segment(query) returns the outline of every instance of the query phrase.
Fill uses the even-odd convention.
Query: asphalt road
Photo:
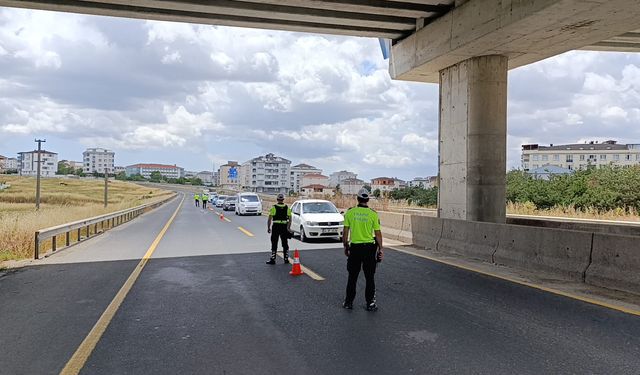
[[[364,311],[364,279],[360,278],[356,308],[351,311],[341,309],[346,281],[346,260],[338,243],[329,241],[307,244],[292,239],[291,248],[301,248],[301,262],[326,280],[318,281],[306,276],[292,277],[280,258],[275,266],[265,265],[270,251],[265,217],[237,217],[230,212],[223,221],[215,212],[196,208],[188,198],[82,368],[82,374],[256,374],[289,373],[318,374],[445,374],[639,374],[640,365],[640,318],[390,250],[377,271],[379,312]],[[116,229],[43,260],[40,265],[12,271],[0,277],[0,374],[40,374],[59,373],[95,324],[179,204],[178,199]]]

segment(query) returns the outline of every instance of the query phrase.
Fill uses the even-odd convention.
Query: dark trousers
[[[288,242],[289,233],[287,224],[274,223],[272,224],[271,243],[271,248],[272,258],[275,258],[277,250],[278,244],[278,239],[280,238],[282,244],[284,257],[287,258],[289,249]]]
[[[199,207],[199,200],[196,199],[195,202],[195,206],[198,207]]]
[[[375,283],[374,276],[377,263],[376,258],[377,246],[374,242],[373,244],[352,244],[350,247],[350,253],[347,262],[347,269],[349,273],[345,301],[351,304],[355,298],[357,282],[361,267],[364,272],[366,282],[365,297],[367,304],[371,303],[375,301]]]
[[[205,200],[202,201],[203,209],[206,209],[207,205],[207,201]]]

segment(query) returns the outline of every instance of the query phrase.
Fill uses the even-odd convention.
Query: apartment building
[[[342,181],[348,179],[357,179],[357,174],[355,173],[344,170],[341,171],[330,173],[329,180],[329,186],[331,187],[335,187],[338,185],[342,185]]]
[[[126,166],[125,169],[126,176],[140,175],[145,178],[150,178],[152,172],[159,172],[163,177],[168,178],[172,178],[176,179],[179,178],[184,177],[184,169],[175,165],[151,164],[133,164],[135,165]]]
[[[302,177],[301,184],[301,188],[304,188],[311,185],[329,187],[329,177],[321,174],[315,173],[311,173],[313,174],[307,174],[303,176]]]
[[[19,176],[37,176],[38,154],[38,150],[23,152],[18,152],[17,164]],[[58,153],[42,150],[40,152],[41,168],[40,175],[43,177],[54,177],[58,168]]]
[[[437,176],[429,176],[427,177],[417,177],[412,180],[408,182],[409,187],[417,187],[425,189],[429,189],[434,187],[437,186]]]
[[[406,187],[406,183],[399,179],[395,178],[383,177],[378,177],[380,178],[375,178],[371,180],[371,188],[373,193],[377,188],[381,192],[385,192],[392,191],[395,189],[400,189]]]
[[[522,153],[521,157],[522,169],[526,171],[537,169],[541,167],[550,165],[571,170],[579,170],[591,167],[599,168],[606,165],[623,166],[640,165],[640,144],[619,144],[614,139],[600,143],[594,141],[583,144],[573,144],[542,146],[535,144],[522,145]]]
[[[247,162],[247,174],[249,183],[248,189],[252,191],[271,194],[276,194],[280,193],[287,194],[291,189],[291,182],[290,178],[291,174],[291,161],[275,155],[273,153],[269,153],[264,156],[257,157]]]
[[[104,174],[106,169],[109,173],[113,173],[114,169],[114,162],[115,152],[102,148],[89,148],[83,152],[83,173],[88,174],[99,173]]]
[[[4,162],[4,167],[5,171],[17,171],[19,166],[18,159],[16,158],[6,158]]]
[[[304,164],[299,164],[294,166],[290,168],[290,190],[291,190],[297,193],[301,192],[301,187],[302,177],[307,174],[322,174],[322,170],[310,165],[302,163]]]
[[[345,195],[356,195],[364,186],[364,181],[356,178],[351,178],[349,179],[343,179],[340,184],[340,192]]]
[[[213,185],[213,179],[214,175],[213,172],[209,171],[201,171],[197,173],[196,172],[195,177],[200,179],[203,183],[205,185]]]
[[[241,167],[237,161],[229,161],[225,164],[220,166],[218,172],[218,181],[217,185],[225,189],[238,190],[240,187],[240,167]]]

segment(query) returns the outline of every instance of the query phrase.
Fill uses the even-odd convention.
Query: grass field
[[[13,175],[0,175],[0,184],[9,184],[10,188],[0,191],[0,261],[6,260],[28,258],[33,255],[34,245],[34,234],[36,230],[124,209],[153,201],[172,193],[161,189],[146,187],[126,182],[110,180],[108,205],[106,209],[103,203],[104,180],[85,179],[87,180],[54,178],[41,180],[41,203],[39,212],[35,210],[35,178],[21,177]]]

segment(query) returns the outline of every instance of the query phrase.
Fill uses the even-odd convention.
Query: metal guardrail
[[[162,200],[111,213],[77,221],[47,228],[41,229],[35,232],[35,238],[34,259],[39,259],[41,247],[45,240],[51,239],[51,251],[55,252],[58,248],[58,237],[64,233],[64,247],[69,247],[75,234],[75,243],[91,238],[106,231],[131,220],[150,210],[155,208],[175,198],[178,194],[174,194]]]

